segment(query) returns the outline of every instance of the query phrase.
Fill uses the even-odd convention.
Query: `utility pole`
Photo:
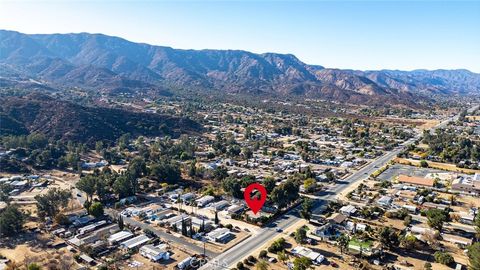
[[[206,256],[206,243],[205,239],[202,239],[203,243],[203,254],[205,258]]]

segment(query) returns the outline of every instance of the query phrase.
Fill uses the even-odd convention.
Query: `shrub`
[[[271,244],[271,245],[268,249],[269,252],[277,254],[276,253],[284,249],[285,239],[283,238],[279,238]]]
[[[266,250],[262,250],[259,255],[259,258],[266,258],[267,256],[267,251]]]
[[[454,259],[449,253],[438,251],[436,253],[435,251],[434,257],[436,262],[439,263],[446,265],[451,265],[454,261]]]

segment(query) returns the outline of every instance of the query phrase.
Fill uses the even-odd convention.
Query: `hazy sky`
[[[408,70],[420,68],[434,69],[466,68],[480,73],[480,1],[389,1],[273,1],[146,1],[77,1],[12,1],[0,0],[0,29],[14,30],[26,33],[54,33],[87,32],[119,36],[132,41],[189,49],[240,49],[260,53],[267,52],[292,53],[305,63],[340,68],[365,69],[403,69]]]

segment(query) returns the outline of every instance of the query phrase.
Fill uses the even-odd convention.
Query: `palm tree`
[[[287,262],[289,258],[288,254],[285,253],[285,251],[281,251],[277,253],[278,260],[285,264],[286,262],[286,260]]]
[[[268,268],[268,264],[265,262],[267,261],[261,260],[257,262],[255,266],[255,269],[258,270],[267,270]]]
[[[337,241],[338,245],[339,243],[341,253],[343,253],[344,249],[346,249],[347,248],[350,241],[349,237],[347,235],[343,234],[342,234]]]

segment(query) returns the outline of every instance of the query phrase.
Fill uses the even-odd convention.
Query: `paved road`
[[[159,237],[163,240],[169,242],[174,242],[177,246],[180,245],[185,249],[189,250],[194,253],[199,254],[203,254],[204,251],[202,247],[193,244],[182,238],[162,231],[155,228],[147,223],[139,222],[131,218],[123,217],[124,223],[128,224],[132,226],[141,228],[142,230],[147,229],[155,233]],[[106,213],[113,218],[118,217],[118,212],[112,209],[106,209]],[[206,248],[205,252],[208,257],[216,257],[221,253],[214,252]]]

